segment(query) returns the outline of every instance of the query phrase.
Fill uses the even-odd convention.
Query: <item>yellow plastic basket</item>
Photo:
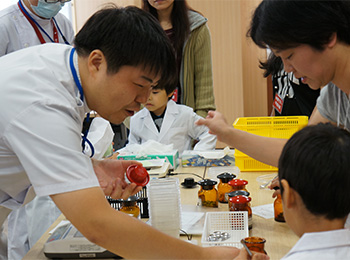
[[[276,138],[282,138],[286,139],[290,138],[293,134],[307,125],[308,121],[308,116],[291,116],[283,117],[277,116],[279,117],[245,117],[237,118],[233,124],[235,128],[254,134],[261,136]],[[252,158],[247,155],[236,149],[235,152],[235,162],[236,166],[240,168],[241,171],[277,171],[277,168],[260,162]]]

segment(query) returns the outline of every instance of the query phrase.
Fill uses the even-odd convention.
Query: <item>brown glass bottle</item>
[[[201,187],[199,191],[198,192],[199,203],[201,206],[210,207],[218,207],[218,192],[215,186],[217,183],[216,181],[208,179],[205,179],[198,182],[198,183]]]
[[[274,211],[275,221],[281,222],[285,222],[283,211],[283,208],[281,196],[282,195],[278,194],[274,202]]]
[[[266,250],[265,252],[264,248],[266,240],[264,238],[256,237],[247,237],[243,239],[248,248],[252,251],[253,251],[266,254]]]
[[[249,203],[251,200],[251,198],[244,195],[238,195],[240,196],[231,197],[230,200],[230,211],[247,211],[248,213],[248,228],[251,229],[252,227],[252,211],[250,206]]]
[[[221,203],[226,203],[228,202],[228,198],[227,193],[231,192],[232,190],[232,186],[227,183],[232,180],[236,177],[236,176],[227,172],[226,172],[219,174],[217,177],[220,181],[218,185],[218,201]]]
[[[231,205],[232,203],[230,202],[230,198],[240,195],[244,195],[248,197],[249,197],[250,193],[248,191],[244,190],[239,190],[235,191],[231,191],[231,192],[227,194],[228,198],[228,209],[230,210]],[[250,203],[250,201],[248,205],[251,206]]]
[[[140,209],[137,204],[137,201],[138,197],[136,196],[132,196],[127,199],[128,200],[124,200],[123,199],[121,208],[118,210],[136,218],[140,218]]]

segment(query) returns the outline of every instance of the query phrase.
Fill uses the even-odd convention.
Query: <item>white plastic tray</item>
[[[233,246],[239,248],[243,247],[240,242],[241,239],[249,236],[248,225],[248,216],[246,211],[230,211],[228,212],[207,212],[205,218],[203,233],[201,241],[203,247],[216,246]],[[226,232],[231,236],[227,239],[222,241],[221,240],[215,241],[209,241],[208,239],[209,235],[214,233],[215,231]]]

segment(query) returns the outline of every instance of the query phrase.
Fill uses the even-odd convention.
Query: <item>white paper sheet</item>
[[[255,216],[256,215],[260,216],[266,219],[274,218],[274,209],[273,204],[265,204],[267,205],[255,206],[257,207],[252,207],[252,212]]]

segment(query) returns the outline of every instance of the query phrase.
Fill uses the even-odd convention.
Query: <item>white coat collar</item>
[[[172,127],[174,120],[175,122],[176,116],[179,112],[178,106],[177,105],[174,101],[170,100],[169,99],[167,106],[165,114],[162,125],[159,136],[159,140],[160,140],[165,136],[166,136],[168,132]]]
[[[315,250],[334,247],[350,246],[350,229],[340,229],[338,230],[334,230],[330,231],[320,232],[304,233],[302,236],[290,251],[283,258],[283,259],[295,253],[311,250]]]
[[[171,128],[176,116],[179,112],[179,110],[178,106],[174,101],[170,100],[169,99],[167,106],[162,125],[161,130],[159,133],[158,130],[155,125],[150,113],[150,111],[146,108],[145,108],[138,112],[141,120],[142,118],[144,122],[144,126],[151,130],[151,131],[159,137],[158,140],[159,141],[164,137]]]

